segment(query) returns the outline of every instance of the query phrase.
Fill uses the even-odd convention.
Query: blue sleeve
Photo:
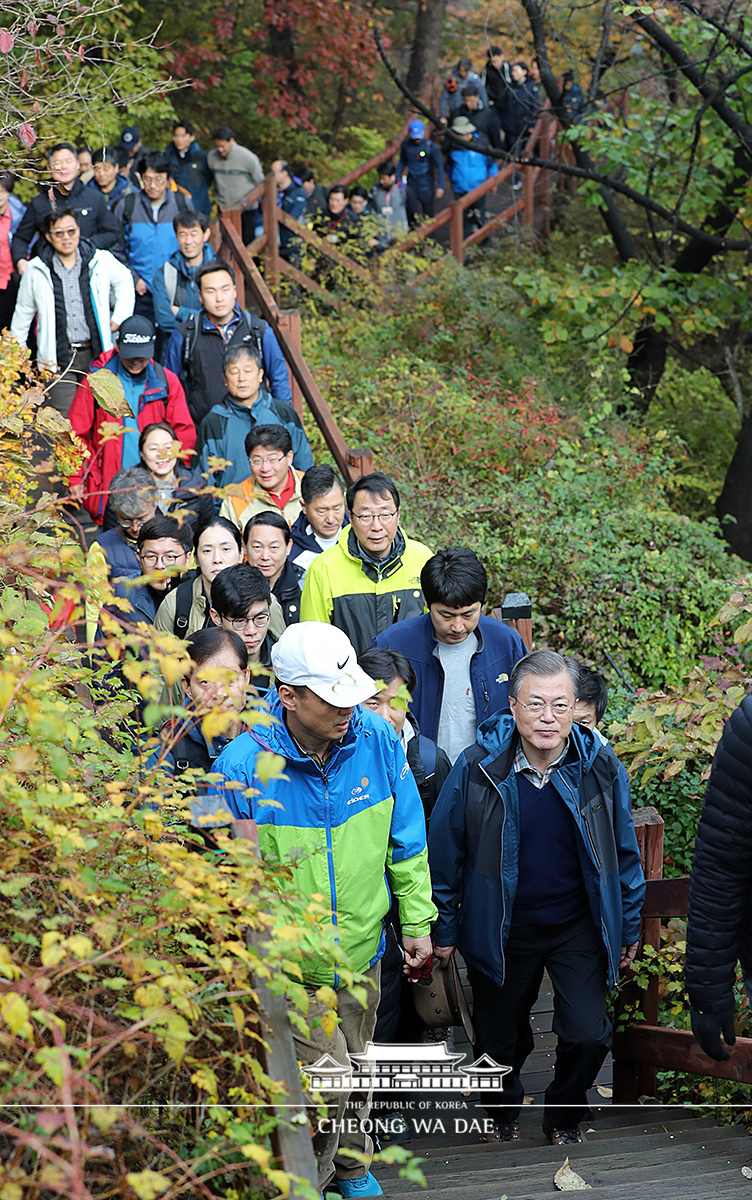
[[[172,371],[180,378],[182,370],[183,336],[176,328],[171,334],[165,353],[164,351],[163,365],[168,369]]]
[[[632,945],[638,940],[640,932],[641,912],[645,894],[645,882],[631,809],[629,781],[623,765],[619,762],[617,776],[614,782],[614,831],[618,857],[622,904],[622,945]]]
[[[170,332],[175,329],[178,319],[173,312],[164,280],[164,268],[160,267],[156,272],[152,280],[152,293],[156,325],[165,332]]]
[[[290,423],[285,426],[290,433],[293,446],[293,466],[298,470],[304,472],[314,465],[314,457],[309,443],[303,428],[296,424]]]
[[[429,142],[431,148],[430,155],[436,170],[436,188],[443,189],[445,185],[444,171],[441,154],[435,142]]]
[[[271,328],[267,326],[262,342],[263,362],[265,376],[270,391],[275,399],[292,404],[292,396],[287,365],[276,338]]]
[[[466,849],[465,801],[469,774],[464,751],[456,761],[441,791],[431,816],[429,839],[429,861],[433,885],[433,896],[439,915],[434,931],[434,940],[437,945],[444,946],[456,945],[459,934],[459,917]]]
[[[237,752],[237,743],[245,736],[241,734],[239,739],[229,745],[220,755],[214,765],[212,773],[222,777],[221,781],[210,783],[208,793],[211,802],[227,807],[236,819],[253,818],[251,799],[242,793],[251,786],[253,779],[248,777],[247,763],[250,763],[252,774],[255,763],[255,755],[243,756]]]
[[[294,219],[300,222],[305,214],[307,202],[307,198],[304,193],[302,196],[293,198],[290,214]]]

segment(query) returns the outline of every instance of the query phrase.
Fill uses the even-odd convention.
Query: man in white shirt
[[[340,531],[347,522],[344,489],[341,482],[330,465],[310,466],[301,479],[302,511],[291,527],[292,545],[289,556],[291,561],[305,572],[319,554],[335,545]]]

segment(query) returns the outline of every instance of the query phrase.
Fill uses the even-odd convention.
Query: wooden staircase
[[[752,1195],[752,1184],[740,1170],[752,1162],[752,1142],[741,1125],[717,1126],[711,1116],[695,1117],[688,1110],[647,1108],[611,1109],[596,1110],[592,1121],[583,1123],[588,1141],[568,1147],[548,1146],[540,1129],[540,1108],[523,1110],[521,1139],[513,1143],[486,1145],[468,1133],[460,1144],[452,1144],[449,1132],[441,1145],[425,1145],[415,1136],[410,1151],[423,1157],[422,1167],[428,1186],[426,1190],[398,1177],[396,1167],[375,1167],[374,1172],[388,1197],[427,1197],[434,1200],[547,1200],[557,1193],[552,1178],[568,1157],[572,1168],[591,1186],[588,1195],[594,1200],[712,1200]]]

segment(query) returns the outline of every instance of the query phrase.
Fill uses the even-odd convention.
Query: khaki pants
[[[351,1158],[340,1154],[344,1150],[353,1150],[370,1156],[373,1152],[373,1140],[360,1128],[370,1113],[372,1093],[370,1089],[366,1092],[320,1092],[327,1109],[326,1121],[311,1111],[311,1119],[314,1125],[313,1146],[317,1161],[319,1186],[323,1189],[333,1178],[350,1179],[361,1178],[368,1168]],[[365,972],[367,1005],[364,1009],[344,988],[338,992],[338,1014],[340,1021],[330,1039],[321,1026],[311,1030],[309,1039],[305,1039],[297,1029],[292,1031],[299,1062],[305,1067],[315,1063],[326,1053],[343,1066],[349,1066],[349,1055],[363,1052],[373,1036],[380,993],[380,962]],[[314,989],[309,989],[310,1007],[306,1018],[309,1026],[327,1010],[316,998]],[[341,1125],[343,1121],[359,1127],[356,1132]]]

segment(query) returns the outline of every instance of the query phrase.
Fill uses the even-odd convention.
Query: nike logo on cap
[[[344,668],[347,664],[349,660],[349,654],[342,663],[337,663],[337,668],[340,670],[344,669]]]

